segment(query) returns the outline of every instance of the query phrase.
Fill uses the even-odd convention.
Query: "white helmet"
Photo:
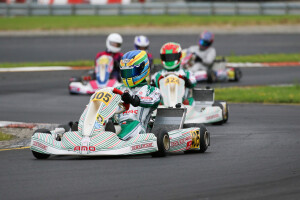
[[[139,49],[144,48],[141,50],[146,50],[148,47],[150,43],[147,37],[142,35],[138,36],[136,36],[134,40],[134,44],[136,49]]]
[[[106,42],[106,46],[108,51],[114,53],[120,52],[121,48],[121,47],[123,40],[121,35],[117,33],[112,33],[107,37]]]

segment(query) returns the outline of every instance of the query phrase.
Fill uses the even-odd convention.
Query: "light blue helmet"
[[[120,69],[121,75],[124,85],[128,87],[132,87],[136,86],[140,83],[149,75],[150,71],[149,62],[148,57],[146,51],[136,50],[135,50],[125,53],[120,62]]]

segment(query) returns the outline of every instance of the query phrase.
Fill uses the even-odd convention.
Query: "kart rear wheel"
[[[46,159],[50,157],[50,154],[46,154],[37,152],[36,151],[32,151],[33,156],[38,159]],[[36,133],[44,133],[51,134],[51,132],[47,129],[36,129],[38,130],[34,131],[33,135]]]
[[[208,69],[207,72],[207,81],[208,83],[212,83],[216,82],[217,78],[215,73],[212,69]]]
[[[184,124],[184,128],[186,128],[199,127],[200,129],[200,150],[198,151],[188,151],[190,150],[183,152],[186,153],[191,153],[195,152],[204,153],[207,149],[209,145],[210,147],[210,135],[208,131],[207,132],[207,128],[202,124],[192,123],[190,124]]]
[[[242,70],[241,72],[240,68],[234,68],[235,76],[234,77],[234,81],[237,82],[241,79],[242,75]]]
[[[167,152],[170,148],[170,139],[167,131],[165,130],[161,130],[157,133],[159,134],[156,134],[157,140],[158,151],[153,153],[152,152],[152,157],[165,157],[167,153]]]
[[[204,126],[200,128],[200,151],[198,152],[203,153],[207,150],[207,149],[210,144],[210,135],[206,128],[206,126],[205,128]]]

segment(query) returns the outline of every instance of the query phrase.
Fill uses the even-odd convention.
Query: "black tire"
[[[50,157],[50,154],[46,154],[37,152],[36,151],[32,151],[33,156],[38,159],[46,159]],[[51,134],[51,132],[47,129],[36,129],[38,130],[34,131],[33,135],[38,132],[40,133],[44,133]]]
[[[222,111],[223,119],[225,118],[224,113],[223,109],[224,111],[223,105],[219,102],[214,102],[212,106],[216,106],[220,107]],[[211,123],[214,125],[222,125],[224,122],[224,120],[220,120],[222,121]]]
[[[200,149],[201,150],[197,151],[190,150],[183,152],[187,154],[190,153],[196,153],[196,152],[200,153],[204,153],[207,149],[210,144],[210,135],[206,128],[203,124],[192,123],[190,124],[184,124],[184,126],[182,127],[186,128],[199,127],[200,129]]]
[[[202,153],[206,152],[207,149],[210,144],[210,134],[207,130],[206,127],[202,126],[201,128],[200,126],[200,148],[199,152]]]
[[[207,81],[208,83],[212,83],[216,82],[216,80],[217,78],[215,73],[212,69],[208,69],[207,72]]]
[[[156,134],[157,140],[158,151],[153,153],[152,152],[152,157],[165,157],[167,153],[167,152],[170,148],[170,141],[168,133],[166,130],[161,130]]]
[[[225,110],[225,115],[223,117],[223,123],[227,123],[227,122],[229,118],[229,110],[227,102],[225,107],[225,109],[223,105],[223,107]]]
[[[234,68],[235,75],[234,80],[234,82],[238,82],[242,77],[242,70],[241,72],[240,68]]]

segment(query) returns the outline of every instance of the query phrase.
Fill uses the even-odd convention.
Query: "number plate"
[[[106,104],[107,105],[109,104],[112,98],[112,95],[110,93],[106,92],[98,92],[94,95],[94,99],[93,97],[92,101],[100,101]]]
[[[175,77],[167,77],[165,81],[165,85],[167,85],[173,83],[178,85],[179,83],[179,78]]]

